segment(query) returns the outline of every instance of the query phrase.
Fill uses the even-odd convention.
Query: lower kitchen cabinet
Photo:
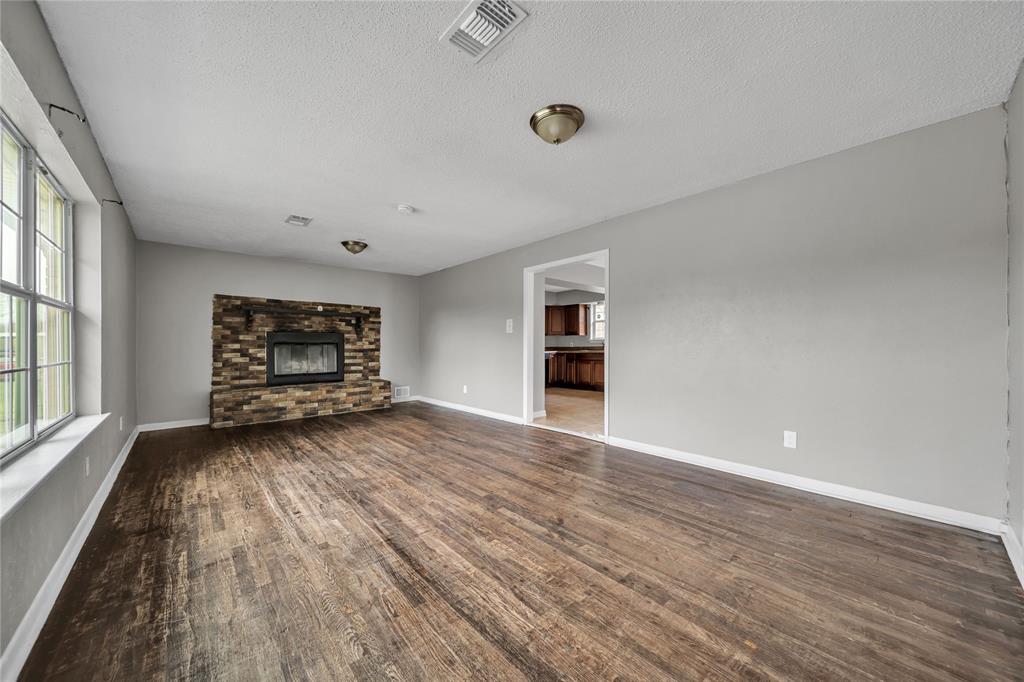
[[[591,390],[604,390],[604,352],[557,352],[547,360],[547,385],[551,386]]]

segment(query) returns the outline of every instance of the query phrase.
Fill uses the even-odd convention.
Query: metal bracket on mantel
[[[362,333],[363,320],[370,316],[366,313],[354,312],[350,313],[333,311],[321,311],[315,310],[283,308],[268,306],[241,306],[246,316],[246,328],[251,330],[253,317],[257,314],[292,315],[312,315],[345,318],[351,322],[357,335]]]

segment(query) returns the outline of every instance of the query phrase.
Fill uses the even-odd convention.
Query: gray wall
[[[419,297],[416,277],[307,264],[141,241],[137,246],[138,360],[138,404],[140,424],[208,418],[212,355],[211,327],[212,298],[215,293],[378,306],[382,308],[382,376],[417,393],[419,354]]]
[[[522,315],[522,267],[606,248],[610,249],[610,431],[612,435],[996,517],[1005,514],[1006,438],[1006,207],[1003,109],[992,108],[590,227],[421,277],[421,390],[423,395],[517,416],[521,415],[522,338],[503,333],[504,319]],[[799,431],[799,450],[781,447],[783,429]]]
[[[1008,484],[1009,494],[1009,523],[1020,542],[1024,545],[1024,76],[1019,74],[1008,104],[1009,208],[1009,290],[1008,294],[1009,340],[1008,364],[1010,377],[1010,400],[1009,423],[1010,427]]]
[[[101,210],[94,209],[100,199],[119,196],[88,125],[60,121],[62,144],[87,185],[94,207],[76,205],[75,258],[88,256],[88,267],[76,268],[76,358],[83,370],[76,385],[80,413],[111,412],[113,416],[4,520],[0,533],[0,648],[5,648],[35,595],[65,545],[135,425],[135,370],[134,231],[122,208],[108,205]],[[77,111],[83,111],[35,2],[0,2],[0,39],[20,71],[42,111],[46,103],[55,102]],[[84,457],[90,457],[91,475],[85,476]],[[124,429],[119,428],[119,418],[124,417]]]

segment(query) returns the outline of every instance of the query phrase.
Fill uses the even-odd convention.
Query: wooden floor
[[[22,673],[25,680],[493,679],[625,679],[1008,680],[1024,675],[1024,597],[1000,543],[992,537],[613,448],[595,442],[411,402],[393,410],[217,431],[198,428],[141,434]]]
[[[604,435],[604,392],[597,391],[552,387],[547,387],[545,391],[545,416],[534,420],[538,424],[554,427],[583,434],[600,436]]]

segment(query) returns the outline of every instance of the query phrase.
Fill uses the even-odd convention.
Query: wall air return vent
[[[477,64],[515,29],[529,14],[510,0],[474,0],[462,12],[459,16],[440,38],[441,42],[449,42]]]

